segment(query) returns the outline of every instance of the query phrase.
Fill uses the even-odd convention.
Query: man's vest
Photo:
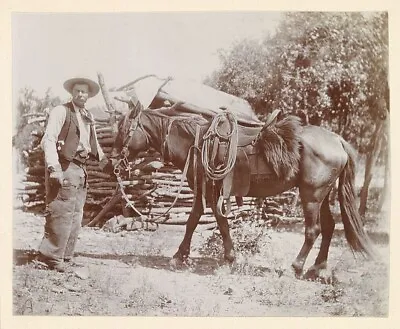
[[[69,162],[73,161],[77,154],[77,149],[79,144],[80,138],[80,132],[79,125],[76,113],[72,102],[70,102],[62,105],[66,108],[66,116],[65,121],[58,137],[57,147],[58,155],[59,153],[60,162]],[[89,155],[99,160],[97,145],[95,138],[94,124],[90,124],[90,140],[89,138],[91,149]]]

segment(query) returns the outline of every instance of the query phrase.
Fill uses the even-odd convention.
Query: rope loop
[[[215,116],[209,128],[203,138],[204,140],[201,153],[203,166],[209,179],[216,180],[221,180],[227,176],[231,171],[235,164],[237,154],[238,138],[238,125],[236,117],[232,112],[224,111]],[[227,147],[224,158],[220,161],[216,162],[216,158],[221,142],[222,141],[227,143]],[[227,120],[230,125],[230,130],[228,134],[222,134],[219,129],[218,129],[221,123]]]

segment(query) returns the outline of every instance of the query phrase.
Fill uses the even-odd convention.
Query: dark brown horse
[[[279,194],[294,187],[298,187],[301,199],[305,221],[305,238],[302,248],[292,264],[297,277],[302,275],[305,261],[317,237],[322,234],[321,246],[314,265],[306,272],[305,277],[316,277],[321,269],[326,269],[329,248],[335,225],[329,206],[329,195],[335,183],[339,178],[338,195],[346,239],[353,251],[361,252],[365,256],[374,256],[373,245],[364,231],[361,218],[357,211],[354,185],[356,157],[352,147],[341,137],[321,127],[309,125],[303,126],[296,116],[288,116],[278,121],[275,121],[260,131],[257,138],[258,152],[255,156],[268,164],[273,174],[268,176],[267,180],[251,179],[247,196],[265,197]],[[146,109],[138,113],[131,112],[121,119],[111,158],[121,157],[121,151],[125,145],[123,154],[131,160],[140,152],[153,147],[167,160],[183,170],[188,161],[187,180],[195,195],[193,206],[187,222],[185,235],[174,257],[174,261],[184,261],[189,255],[192,235],[204,210],[202,192],[214,212],[223,241],[225,259],[232,262],[235,257],[227,219],[217,212],[215,200],[216,196],[209,179],[203,186],[205,177],[201,154],[202,137],[210,126],[211,122],[200,116],[195,115],[175,117],[166,111]],[[197,142],[200,147],[194,147],[196,140],[196,130],[200,132],[200,140],[197,135]]]

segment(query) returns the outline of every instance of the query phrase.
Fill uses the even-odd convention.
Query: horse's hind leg
[[[226,217],[215,215],[218,225],[222,237],[224,248],[224,259],[228,261],[229,262],[233,262],[235,259],[235,255],[233,247],[233,243],[230,234],[229,229],[229,225]]]
[[[329,205],[329,193],[325,198],[322,204],[320,214],[321,231],[322,239],[321,243],[320,250],[313,266],[308,270],[304,276],[306,278],[315,278],[319,276],[320,270],[326,269],[327,265],[327,259],[330,245],[334,230],[335,224]]]
[[[302,247],[298,255],[295,260],[292,264],[292,266],[295,271],[296,277],[300,277],[302,275],[304,264],[309,253],[311,249],[321,230],[319,220],[321,202],[315,202],[302,201],[305,220],[305,239]]]
[[[220,233],[222,237],[224,249],[224,259],[231,263],[235,260],[235,255],[234,251],[233,244],[230,234],[229,225],[226,217],[219,215],[218,214],[216,201],[217,199],[216,189],[212,192],[214,197],[212,198],[211,203],[212,210],[216,219]]]

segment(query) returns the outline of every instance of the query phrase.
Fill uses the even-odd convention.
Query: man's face
[[[72,94],[73,102],[79,107],[84,107],[85,104],[88,98],[88,96],[89,88],[87,84],[75,84],[72,90]]]

